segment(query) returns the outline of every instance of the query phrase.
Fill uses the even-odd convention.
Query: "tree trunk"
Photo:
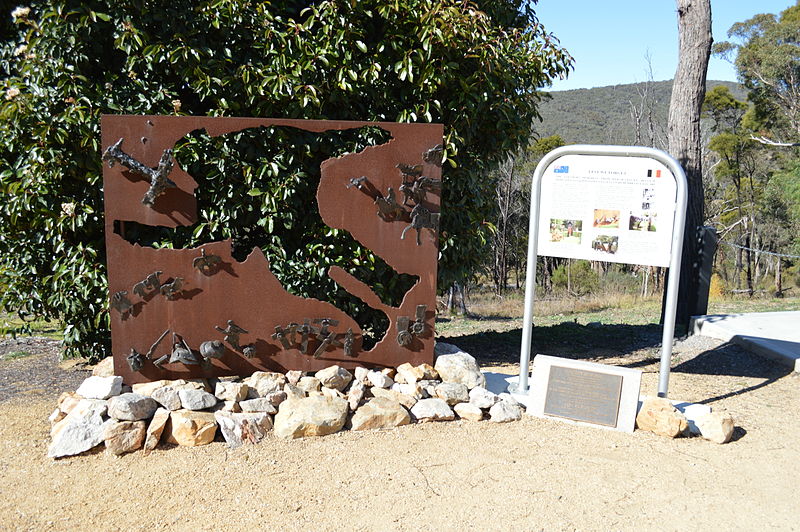
[[[775,293],[776,297],[783,297],[782,280],[781,261],[781,257],[776,257],[777,260],[775,272]]]
[[[686,174],[688,185],[688,199],[676,319],[676,326],[680,329],[688,328],[691,315],[697,303],[699,251],[695,242],[698,229],[704,222],[704,196],[702,178],[702,142],[700,128],[700,113],[705,94],[706,76],[712,41],[710,0],[677,0],[679,40],[679,62],[674,79],[669,111],[668,128],[669,152],[682,166]]]

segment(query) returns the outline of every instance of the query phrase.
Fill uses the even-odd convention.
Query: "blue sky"
[[[566,90],[647,81],[647,55],[650,55],[654,81],[670,79],[674,76],[678,59],[677,17],[675,0],[540,0],[534,9],[546,30],[554,34],[575,59],[575,69],[566,81],[556,80],[550,90]],[[727,41],[727,31],[734,23],[744,21],[759,13],[777,13],[795,4],[794,0],[711,0],[714,42]],[[711,56],[707,79],[736,81],[736,75],[733,66],[721,59]]]

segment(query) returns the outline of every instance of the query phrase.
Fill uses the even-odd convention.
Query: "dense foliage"
[[[440,285],[445,286],[475,270],[489,229],[484,222],[494,209],[494,183],[487,177],[489,168],[527,138],[539,97],[535,89],[567,71],[572,59],[543,29],[526,1],[488,0],[479,4],[452,0],[257,2],[245,0],[88,0],[35,1],[25,7],[14,9],[0,48],[0,73],[3,93],[0,104],[0,285],[5,285],[0,305],[23,314],[63,319],[69,353],[99,356],[108,351],[99,131],[99,118],[102,113],[232,115],[298,118],[444,122],[446,129],[446,162],[441,240]],[[212,216],[204,214],[198,228],[213,222]],[[244,179],[244,185],[258,190],[257,180]],[[274,191],[258,189],[267,197]]]

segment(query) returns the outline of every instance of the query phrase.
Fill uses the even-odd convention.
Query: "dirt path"
[[[457,422],[408,426],[388,431],[361,433],[344,432],[322,438],[288,442],[271,437],[259,445],[230,450],[220,441],[201,448],[159,448],[147,457],[140,452],[118,458],[99,452],[56,461],[45,458],[50,431],[46,419],[53,407],[53,394],[17,396],[0,404],[0,530],[84,530],[153,529],[192,530],[264,529],[311,530],[610,530],[709,530],[798,529],[800,508],[796,494],[799,465],[800,412],[798,394],[799,379],[733,346],[702,344],[675,349],[679,358],[671,379],[671,397],[710,402],[712,408],[731,411],[738,425],[734,442],[721,446],[696,438],[671,440],[646,433],[625,434],[530,418],[511,424]],[[619,358],[603,352],[604,361],[638,366],[644,371],[642,392],[652,393],[658,385],[653,351],[643,350]],[[513,373],[512,364],[493,369]],[[0,374],[8,369],[6,361],[0,363]]]

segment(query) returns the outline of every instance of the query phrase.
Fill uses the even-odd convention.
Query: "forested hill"
[[[633,106],[642,109],[643,95],[647,95],[646,101],[652,102],[655,132],[657,137],[661,135],[665,138],[668,108],[672,89],[672,80],[655,82],[628,84],[575,90],[550,92],[541,103],[540,110],[543,122],[534,124],[534,131],[537,137],[545,137],[556,134],[560,135],[568,144],[580,143],[584,144],[615,144],[628,145],[633,144],[636,138],[636,130],[631,110]],[[717,85],[726,85],[737,99],[743,100],[747,97],[744,89],[737,83],[721,81],[708,81],[707,86],[708,90]],[[646,120],[642,121],[642,129],[647,130]]]

